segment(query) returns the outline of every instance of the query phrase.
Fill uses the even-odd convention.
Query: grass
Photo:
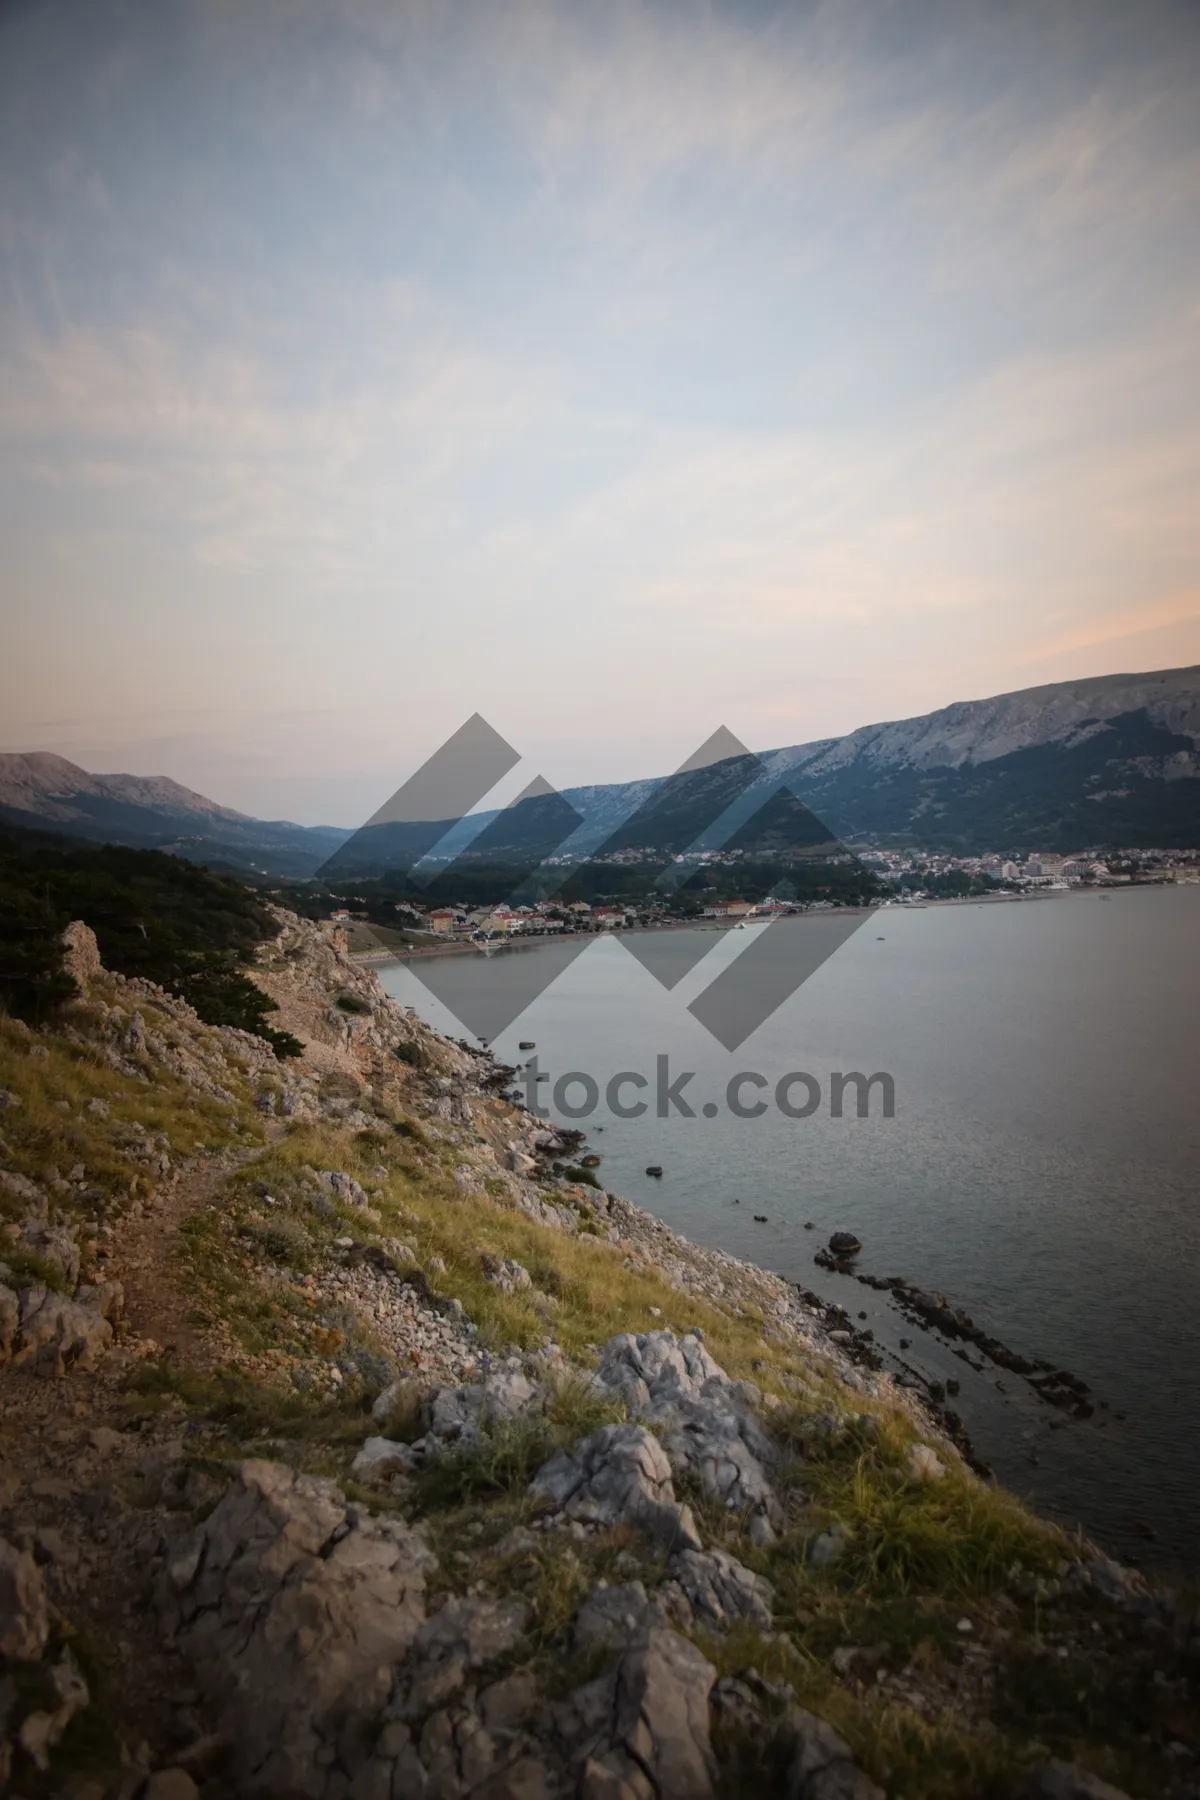
[[[225,1077],[238,1102],[233,1108],[207,1095],[199,1094],[173,1075],[157,1069],[155,1081],[142,1081],[110,1065],[98,1047],[47,1034],[35,1040],[46,1055],[30,1057],[31,1038],[14,1022],[0,1015],[0,1086],[14,1094],[19,1102],[0,1113],[0,1148],[8,1165],[40,1184],[83,1163],[87,1188],[99,1190],[102,1203],[125,1205],[135,1172],[138,1194],[143,1197],[158,1181],[150,1169],[131,1167],[130,1145],[162,1135],[173,1158],[192,1157],[207,1149],[262,1141],[264,1133],[250,1100],[248,1083],[237,1073]],[[140,1004],[148,1026],[182,1034],[182,1029],[149,1001]],[[28,1212],[28,1203],[0,1189],[0,1216],[18,1218]],[[67,1212],[84,1209],[70,1192],[56,1195],[56,1205]],[[102,1114],[86,1110],[94,1100],[107,1110]],[[145,1127],[146,1139],[129,1129],[136,1124]],[[89,1198],[85,1210],[94,1214],[97,1205]]]
[[[244,1374],[228,1367],[208,1376],[183,1369],[173,1362],[161,1360],[140,1365],[128,1382],[126,1408],[131,1419],[150,1418],[166,1412],[179,1412],[220,1427],[226,1438],[244,1454],[249,1447],[282,1440],[329,1446],[359,1444],[367,1423],[361,1394],[317,1403],[296,1391],[257,1383]]]
[[[232,1239],[243,1225],[260,1238],[269,1229],[251,1195],[254,1184],[262,1185],[279,1203],[271,1220],[287,1215],[309,1235],[317,1259],[336,1236],[401,1238],[426,1270],[436,1257],[445,1267],[430,1279],[439,1293],[459,1300],[477,1327],[479,1347],[496,1352],[533,1349],[547,1342],[547,1295],[553,1300],[553,1336],[567,1355],[584,1362],[613,1334],[666,1327],[682,1332],[701,1326],[712,1354],[735,1376],[749,1376],[783,1394],[789,1381],[812,1380],[812,1366],[797,1352],[767,1340],[765,1319],[752,1308],[734,1310],[673,1288],[661,1272],[601,1239],[587,1204],[575,1199],[581,1229],[576,1235],[535,1222],[512,1204],[502,1183],[492,1195],[464,1190],[453,1183],[454,1148],[433,1150],[416,1135],[390,1133],[385,1126],[350,1139],[331,1126],[299,1125],[271,1146],[230,1184],[225,1213],[208,1212],[187,1227],[195,1279],[238,1330],[249,1348],[296,1341],[289,1324],[304,1311],[274,1283],[255,1279],[253,1261]],[[320,1197],[325,1217],[315,1216],[303,1172],[330,1167],[343,1170],[367,1186],[380,1219],[376,1225],[327,1194]],[[529,1271],[534,1289],[504,1294],[485,1278],[483,1256],[514,1259]]]

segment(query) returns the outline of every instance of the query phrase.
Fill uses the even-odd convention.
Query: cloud
[[[1188,626],[1162,598],[1195,592],[1196,386],[1197,45],[1166,3],[1129,16],[1088,0],[922,3],[901,10],[862,4],[578,4],[266,0],[252,8],[168,0],[136,36],[99,0],[82,45],[31,8],[0,69],[0,581],[7,611],[25,621],[3,685],[17,721],[62,718],[36,652],[85,709],[98,685],[125,712],[147,684],[216,717],[230,690],[245,717],[277,719],[280,753],[321,763],[400,730],[431,743],[495,691],[567,761],[619,721],[629,773],[649,772],[717,715],[749,741],[804,739],[1022,679],[1058,656],[1097,658]],[[329,736],[299,723],[327,692],[337,695]],[[557,782],[614,772],[578,764],[547,769]]]

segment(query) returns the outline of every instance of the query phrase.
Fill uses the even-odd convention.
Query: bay
[[[604,1185],[631,1198],[695,1241],[723,1247],[864,1314],[880,1345],[931,1377],[962,1382],[957,1405],[977,1447],[1001,1479],[1043,1510],[1131,1559],[1196,1572],[1200,1476],[1200,1317],[1195,1289],[1200,1248],[1200,887],[1181,885],[1014,902],[878,909],[735,1053],[726,1052],[686,1008],[764,927],[710,932],[706,955],[668,992],[616,938],[598,939],[547,987],[492,1045],[505,1062],[526,1062],[519,1040],[536,1040],[546,1110],[588,1132]],[[1080,1421],[1045,1406],[1021,1378],[989,1365],[980,1373],[903,1320],[886,1296],[813,1264],[813,1252],[838,1228],[862,1238],[861,1268],[939,1290],[1014,1351],[1067,1368],[1089,1384],[1095,1414]],[[750,1101],[796,1070],[821,1084],[821,1105],[806,1119],[787,1118],[772,1102],[759,1118],[733,1117],[725,1099],[730,1076],[744,1070],[769,1084],[741,1090]],[[868,1117],[830,1115],[832,1072],[889,1073],[895,1085],[895,1116],[884,1118],[875,1087]],[[418,964],[382,968],[384,988],[439,1028],[460,1036],[463,1027],[420,981]],[[592,1116],[572,1121],[553,1103],[554,1083],[570,1070],[591,1076],[601,1095]],[[658,1057],[667,1057],[671,1081],[692,1070],[682,1095],[696,1116],[657,1117],[654,1086]],[[643,1117],[616,1117],[603,1092],[618,1071],[642,1072],[651,1087],[618,1095],[651,1100]],[[488,958],[486,981],[530,983],[516,963],[548,952],[522,945]],[[454,980],[479,982],[480,958],[458,958]],[[558,1090],[568,1106],[587,1099],[586,1083]],[[771,929],[804,933],[812,921],[801,917]]]

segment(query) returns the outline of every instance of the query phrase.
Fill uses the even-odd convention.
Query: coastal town
[[[756,901],[744,897],[716,898],[704,905],[681,889],[643,897],[636,903],[543,900],[478,907],[445,904],[426,907],[411,899],[338,904],[324,916],[342,926],[389,923],[404,931],[446,942],[476,943],[691,923],[735,926],[765,922],[780,916],[832,910],[843,902],[829,898],[791,898],[783,881],[778,891]],[[1184,882],[1200,885],[1200,849],[1172,850],[1149,848],[1107,852],[1090,849],[1071,855],[1048,854],[959,856],[906,850],[865,849],[857,853],[859,861],[880,885],[869,905],[925,905],[935,902],[1048,896],[1072,891]]]

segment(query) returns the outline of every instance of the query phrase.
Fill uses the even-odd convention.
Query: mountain
[[[0,754],[0,823],[57,831],[67,835],[171,852],[210,866],[296,878],[310,875],[350,834],[332,827],[305,828],[285,821],[263,822],[222,806],[165,777],[143,777],[124,774],[92,774],[60,756],[44,752]]]
[[[1114,675],[1054,684],[952,705],[916,718],[867,726],[841,737],[763,751],[764,777],[746,789],[709,838],[732,844],[766,794],[784,782],[835,838],[860,848],[873,844],[969,854],[987,850],[1071,851],[1089,846],[1188,848],[1200,846],[1200,666],[1158,672]],[[631,815],[643,813],[662,781],[643,781],[563,790],[564,797],[585,819],[571,847],[591,852]]]
[[[439,825],[390,823],[385,855],[369,832],[259,821],[219,805],[166,778],[92,774],[48,752],[0,756],[0,821],[100,840],[168,850],[207,865],[296,879],[316,873],[330,859],[329,877],[410,866],[434,844],[430,861],[446,865],[475,843],[474,861],[486,855],[532,865],[556,849],[583,859],[651,834],[661,848],[740,845],[780,826],[760,810],[783,785],[815,814],[826,835],[851,845],[879,844],[968,853],[990,850],[1072,851],[1090,846],[1179,848],[1200,846],[1200,666],[1059,683],[949,706],[916,718],[862,727],[846,736],[763,752],[761,777],[746,781],[739,757],[664,777],[567,789],[559,796],[537,784],[513,807]]]
[[[852,842],[883,842],[962,852],[1006,848],[1078,849],[1089,845],[1191,847],[1200,844],[1200,667],[1054,684],[944,708],[919,718],[861,728],[844,738],[774,751],[764,759],[833,830]]]

